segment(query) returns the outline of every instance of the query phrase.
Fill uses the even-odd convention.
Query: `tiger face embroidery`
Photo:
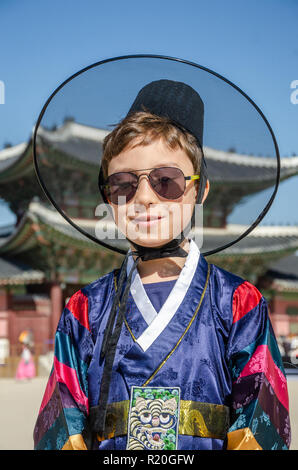
[[[128,439],[127,450],[175,450],[177,445],[179,418],[180,388],[132,387],[130,410],[128,424]]]

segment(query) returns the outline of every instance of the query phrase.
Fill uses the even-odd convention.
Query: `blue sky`
[[[298,2],[294,0],[264,0],[260,1],[224,0],[205,1],[197,0],[152,0],[146,2],[132,0],[107,2],[97,0],[73,1],[0,0],[0,80],[5,84],[5,104],[0,104],[0,149],[8,142],[14,145],[29,139],[33,127],[44,103],[53,90],[63,81],[78,70],[93,63],[110,57],[142,53],[167,55],[186,59],[212,69],[230,80],[248,94],[261,109],[269,121],[277,139],[282,157],[298,153],[298,104],[291,103],[291,83],[298,78]],[[298,214],[296,205],[298,182],[298,176],[287,183],[283,183],[270,211],[263,223],[289,223],[298,224]]]

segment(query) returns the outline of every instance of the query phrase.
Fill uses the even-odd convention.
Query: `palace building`
[[[0,150],[0,198],[7,202],[16,219],[14,226],[0,226],[0,358],[16,353],[20,332],[29,328],[33,333],[35,346],[39,354],[44,354],[52,348],[52,343],[59,317],[67,299],[77,290],[120,265],[123,255],[99,246],[74,229],[53,207],[44,195],[38,183],[33,164],[32,139],[27,143]],[[221,252],[208,256],[208,261],[243,277],[257,286],[269,301],[271,320],[277,337],[298,336],[298,257],[294,255],[298,248],[298,226],[274,226],[258,225],[248,236]],[[107,131],[82,125],[70,120],[58,128],[40,130],[38,140],[39,152],[44,158],[45,175],[51,190],[57,197],[56,201],[74,220],[79,219],[86,230],[94,234],[95,224],[106,223],[94,218],[94,207],[100,202],[97,181],[101,143]],[[240,224],[229,224],[228,218],[243,196],[247,196],[246,182],[250,181],[249,190],[252,195],[273,186],[276,175],[276,161],[268,157],[256,157],[204,148],[208,164],[208,173],[212,186],[208,200],[208,206],[204,213],[204,253],[216,246],[223,245],[243,234],[246,228]],[[298,157],[281,158],[281,182],[298,174]],[[114,240],[120,248],[125,248],[126,240]]]

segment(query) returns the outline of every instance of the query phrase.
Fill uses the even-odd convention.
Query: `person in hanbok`
[[[31,352],[32,343],[25,340],[29,336],[24,337],[24,334],[21,334],[22,338],[21,344],[22,348],[21,358],[18,364],[15,377],[17,381],[30,380],[36,376],[36,371],[34,359]]]
[[[64,309],[56,332],[54,362],[34,430],[35,449],[162,450],[245,450],[290,449],[289,403],[286,378],[280,354],[268,314],[268,303],[260,291],[248,281],[208,262],[192,238],[178,236],[181,231],[174,220],[173,211],[206,200],[209,189],[201,149],[203,105],[198,94],[184,83],[162,80],[151,83],[142,89],[128,114],[104,140],[101,170],[100,189],[113,210],[115,221],[130,242],[131,249],[119,270],[114,270],[81,289],[72,296]],[[180,111],[193,103],[194,107],[187,114]],[[158,234],[165,232],[170,227],[167,238],[158,238]],[[119,204],[119,197],[124,197],[124,203]],[[135,227],[135,238],[130,237]]]

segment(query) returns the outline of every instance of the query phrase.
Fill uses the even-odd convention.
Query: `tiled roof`
[[[26,243],[23,242],[21,236],[19,242],[16,241],[18,234],[27,226],[27,233],[32,233],[31,239],[35,236],[35,243],[38,243],[38,231],[36,227],[41,224],[58,235],[63,237],[67,237],[68,241],[77,245],[87,246],[95,248],[95,244],[90,240],[74,228],[55,210],[50,208],[39,202],[32,202],[26,214],[14,232],[8,237],[0,239],[0,252],[5,253],[13,247],[13,253],[16,248],[19,251],[27,250],[27,246],[32,247],[32,240],[26,235]],[[245,254],[249,255],[270,253],[282,251],[294,251],[298,249],[298,227],[294,226],[257,226],[250,234],[222,252],[222,256],[229,255],[238,255]],[[216,247],[224,245],[239,238],[245,231],[248,227],[241,225],[232,225],[232,224],[223,229],[209,228],[204,228],[204,243],[201,249],[202,253],[206,253]],[[103,222],[91,220],[81,220],[79,225],[94,236],[96,224],[98,228],[113,229],[115,226],[113,222]],[[115,246],[125,250],[128,248],[128,243],[124,238],[113,242]],[[34,230],[30,231],[28,227],[34,225]]]
[[[282,279],[292,280],[298,282],[298,255],[292,254],[272,263],[271,262],[268,266],[269,273],[274,277]]]
[[[227,248],[223,251],[223,255],[234,254],[232,255],[243,254],[263,254],[288,250],[294,250],[298,248],[298,227],[294,226],[258,226],[245,237],[232,246]],[[245,231],[247,227],[245,226],[230,224],[224,229],[204,229],[204,240],[203,251],[206,252],[213,249],[217,246],[223,246],[230,242],[239,238]]]
[[[0,257],[0,285],[14,285],[35,284],[40,283],[44,280],[44,275],[41,271],[35,270],[21,263],[17,260],[13,259],[5,259],[4,257]]]
[[[232,183],[242,181],[269,182],[275,179],[276,171],[276,159],[271,157],[260,157],[233,153],[205,147],[204,151],[207,162],[208,172],[210,179],[214,182],[219,182],[223,181]],[[74,122],[66,122],[63,126],[55,130],[48,130],[39,128],[38,137],[40,143],[48,143],[54,148],[75,159],[82,162],[87,162],[93,165],[98,165],[102,148],[102,142],[108,131],[85,126]],[[0,151],[0,173],[12,168],[23,156],[32,142],[9,148]],[[298,173],[298,156],[294,156],[289,158],[281,158],[281,179],[289,177]]]

